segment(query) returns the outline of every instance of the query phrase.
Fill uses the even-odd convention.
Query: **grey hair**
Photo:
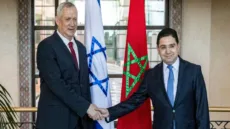
[[[62,14],[62,12],[64,8],[68,8],[75,7],[76,9],[76,7],[73,3],[69,2],[64,2],[60,4],[59,5],[57,9],[57,15],[59,18]]]

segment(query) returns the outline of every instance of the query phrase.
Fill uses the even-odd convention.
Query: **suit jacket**
[[[40,87],[41,91],[38,105],[37,120],[36,125],[38,129],[71,129],[75,128],[79,129],[78,125],[83,124],[84,129],[92,129],[92,120],[88,118],[86,112],[89,106],[91,101],[89,85],[89,81],[87,60],[86,49],[79,41],[75,40],[78,47],[79,59],[79,70],[75,64],[71,54],[67,47],[55,31],[53,35],[45,39],[38,45],[37,54],[37,66],[39,70],[39,74],[41,83]]]
[[[154,108],[153,123],[153,129],[173,129],[173,119],[175,122],[176,129],[210,129],[209,124],[209,114],[207,96],[204,79],[201,70],[201,66],[193,64],[184,60],[180,58],[179,70],[177,91],[174,106],[172,107],[169,100],[167,93],[165,89],[163,75],[163,63],[161,63],[146,72],[143,80],[139,88],[130,98],[123,102],[115,106],[108,109],[110,114],[109,120],[111,121],[128,113],[132,111],[138,107],[149,97],[151,98]]]

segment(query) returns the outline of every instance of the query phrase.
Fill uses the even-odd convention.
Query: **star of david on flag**
[[[95,37],[93,37],[92,40],[90,53],[88,55],[87,53],[88,60],[89,70],[90,78],[92,79],[90,85],[91,86],[98,86],[104,94],[106,96],[107,96],[108,88],[108,83],[109,79],[107,74],[107,77],[101,80],[98,78],[97,77],[92,71],[94,69],[92,68],[93,62],[93,57],[97,55],[95,54],[103,53],[103,56],[106,61],[106,52],[105,54],[106,47],[102,47],[100,43],[99,43]],[[95,50],[94,51],[95,45],[98,45],[99,49]],[[105,87],[101,84],[106,83],[105,86]],[[101,55],[100,58],[102,58]]]

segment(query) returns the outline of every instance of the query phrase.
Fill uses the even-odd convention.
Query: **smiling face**
[[[158,52],[160,56],[164,63],[169,64],[173,64],[176,60],[179,54],[180,46],[172,36],[164,36],[166,37],[161,37],[159,41],[159,44],[157,50],[158,48]]]
[[[71,40],[74,36],[75,33],[77,29],[77,11],[76,7],[68,7],[70,8],[64,7],[61,13],[61,15],[56,17],[56,23],[58,27],[58,31],[66,38],[69,40]]]

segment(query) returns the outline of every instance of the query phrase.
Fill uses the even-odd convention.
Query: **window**
[[[101,0],[102,16],[104,28],[104,33],[105,41],[107,49],[107,53],[108,61],[107,61],[110,78],[111,89],[112,97],[112,101],[113,105],[119,103],[120,99],[120,93],[121,89],[123,64],[126,39],[127,22],[128,20],[129,5],[130,1],[128,0]],[[37,101],[39,98],[40,89],[39,91],[40,83],[38,74],[39,72],[36,66],[36,50],[38,45],[40,41],[49,36],[52,35],[56,28],[55,23],[55,17],[56,9],[59,3],[66,1],[67,0],[34,0],[34,37],[35,42],[34,49],[34,69],[35,67],[34,78],[35,85],[34,90],[35,95],[34,106],[37,106]],[[147,30],[146,31],[148,46],[148,52],[150,68],[154,66],[161,61],[157,53],[156,44],[156,38],[159,31],[163,28],[169,26],[168,5],[169,4],[168,0],[145,0],[146,26]],[[68,0],[75,4],[78,9],[78,29],[76,33],[76,38],[84,44],[84,35],[85,13],[85,0]]]

